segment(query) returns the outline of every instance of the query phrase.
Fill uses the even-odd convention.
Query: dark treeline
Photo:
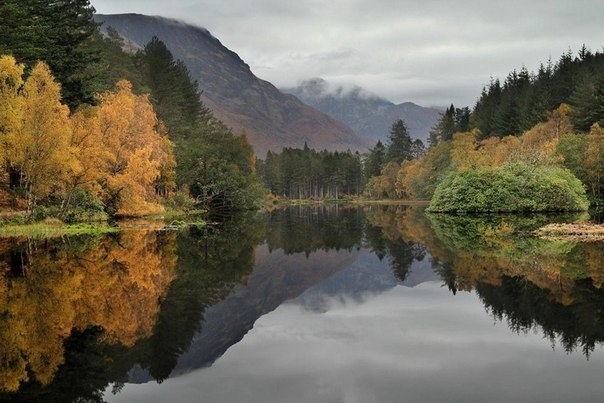
[[[545,65],[541,64],[536,73],[530,73],[525,66],[508,74],[502,84],[499,79],[493,79],[484,89],[472,112],[471,126],[480,130],[482,138],[520,134],[547,119],[547,113],[557,108],[562,102],[572,106],[571,120],[576,130],[586,132],[596,122],[604,123],[604,53],[598,51],[593,53],[584,46],[575,58],[570,51],[561,56],[555,65],[550,59]]]
[[[325,150],[320,152],[309,148],[305,145],[304,149],[285,148],[281,153],[268,152],[265,160],[257,160],[257,169],[265,184],[272,194],[279,196],[283,195],[289,198],[301,199],[316,198],[314,199],[333,198],[337,199],[343,195],[359,195],[363,189],[363,172],[360,154],[349,152],[329,152]]]
[[[344,196],[359,196],[365,194],[380,195],[388,193],[383,182],[392,182],[396,179],[389,178],[384,181],[377,180],[373,177],[390,172],[397,172],[401,162],[415,160],[425,154],[425,147],[422,141],[411,139],[404,120],[394,120],[385,145],[380,141],[365,155],[350,151],[343,152],[317,151],[305,145],[303,149],[291,148],[284,148],[281,153],[268,152],[265,160],[257,160],[257,172],[272,195],[296,199],[338,199]]]
[[[537,324],[541,328],[544,336],[551,340],[553,346],[557,340],[568,354],[580,349],[587,358],[604,339],[603,323],[604,318],[601,312],[601,305],[604,295],[602,287],[595,287],[591,279],[581,279],[575,282],[572,294],[574,304],[569,305],[553,302],[551,298],[551,293],[544,289],[520,276],[516,277],[503,276],[501,284],[495,285],[483,283],[476,286],[476,291],[485,307],[495,319],[506,322],[511,329],[520,334],[524,334],[534,330]]]

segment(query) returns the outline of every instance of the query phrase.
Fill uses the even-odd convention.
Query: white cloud
[[[561,54],[569,49],[578,50],[583,43],[595,50],[601,48],[604,8],[599,0],[550,0],[491,2],[472,0],[445,1],[435,0],[409,1],[340,0],[328,2],[313,0],[286,2],[280,0],[186,1],[94,0],[93,4],[101,13],[137,12],[179,18],[207,28],[228,47],[239,54],[259,77],[270,81],[279,86],[290,86],[301,80],[317,76],[351,79],[351,84],[366,86],[368,90],[397,102],[410,100],[422,104],[442,104],[472,105],[491,76],[504,77],[510,70],[524,66],[534,71],[551,56],[556,61]]]

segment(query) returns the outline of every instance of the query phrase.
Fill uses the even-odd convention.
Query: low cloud
[[[604,9],[599,0],[549,0],[493,2],[466,0],[443,2],[439,0],[403,1],[342,0],[325,3],[315,0],[288,2],[277,0],[216,2],[211,0],[166,2],[149,0],[93,0],[93,5],[102,13],[136,12],[178,18],[207,28],[228,47],[239,54],[259,77],[270,81],[280,87],[291,87],[301,80],[316,77],[330,78],[341,84],[345,77],[353,85],[359,85],[372,92],[396,102],[411,101],[426,105],[440,104],[473,105],[491,76],[503,78],[513,69],[525,66],[531,71],[551,57],[555,61],[570,48],[576,52],[585,44],[595,50],[601,49]]]

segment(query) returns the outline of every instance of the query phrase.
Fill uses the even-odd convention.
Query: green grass
[[[111,226],[105,223],[85,223],[69,224],[49,222],[39,222],[28,224],[8,224],[0,225],[0,236],[5,237],[14,237],[21,236],[35,238],[39,238],[58,237],[68,235],[98,235],[108,233],[113,233],[119,230],[117,227]]]

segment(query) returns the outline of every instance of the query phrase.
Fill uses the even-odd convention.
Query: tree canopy
[[[99,61],[98,53],[90,44],[94,37],[99,35],[98,26],[92,19],[95,10],[88,0],[70,0],[52,1],[30,0],[5,0],[0,3],[0,54],[11,54],[20,62],[31,68],[39,61],[45,61],[61,86],[62,101],[73,110],[82,103],[94,103],[94,79],[92,65]]]

